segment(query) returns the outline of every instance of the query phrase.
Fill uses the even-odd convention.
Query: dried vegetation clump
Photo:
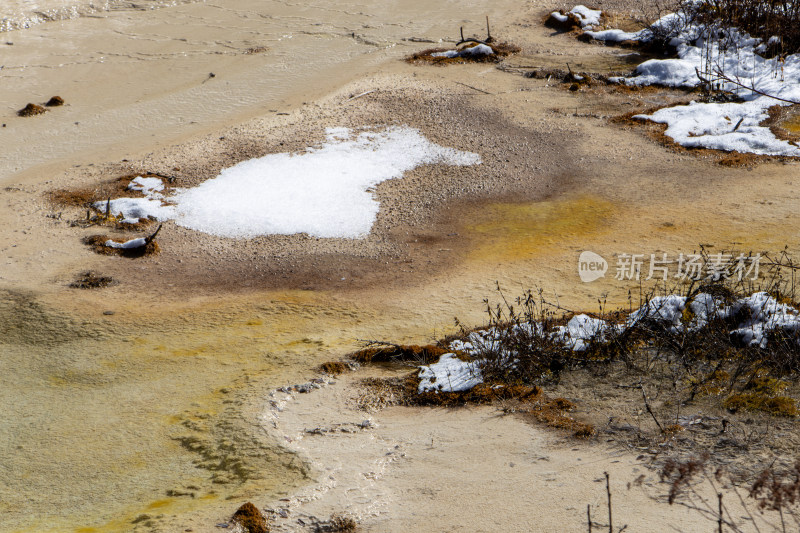
[[[254,504],[247,502],[240,507],[233,515],[232,520],[240,525],[248,533],[267,533],[269,529],[268,523],[263,515]]]
[[[370,342],[366,348],[349,354],[349,358],[361,364],[374,363],[411,362],[421,364],[429,364],[434,363],[438,360],[440,356],[451,351],[440,346],[432,345],[400,345],[388,343],[374,342]]]
[[[327,374],[332,376],[336,376],[346,372],[350,370],[349,366],[345,362],[339,361],[332,361],[324,363],[319,367],[320,371]]]
[[[493,54],[483,54],[461,55],[455,57],[435,56],[432,54],[447,52],[453,49],[441,48],[432,48],[423,50],[415,53],[407,57],[406,61],[410,63],[424,63],[438,65],[460,64],[467,63],[497,63],[509,56],[519,52],[520,48],[512,43],[500,42],[496,43],[487,44],[492,50]],[[455,49],[459,52],[482,43],[477,41],[473,41],[460,45]]]
[[[141,191],[127,189],[133,178],[139,177],[150,178],[148,177],[166,178],[161,174],[147,172],[138,174],[128,174],[93,186],[53,190],[48,193],[48,200],[53,204],[60,207],[68,207],[85,209],[85,215],[72,221],[72,225],[81,227],[96,226],[103,226],[125,231],[141,231],[149,228],[157,221],[151,218],[139,218],[136,223],[122,222],[124,218],[121,214],[113,214],[110,209],[110,201],[115,198],[122,197],[145,197]],[[93,205],[102,201],[105,207],[99,209]]]
[[[47,110],[43,106],[32,103],[28,103],[25,107],[17,111],[17,115],[21,117],[27,117],[44,114]]]
[[[346,514],[340,513],[334,513],[328,520],[317,524],[314,528],[315,533],[346,533],[358,531],[358,525],[355,519]]]
[[[794,275],[800,270],[786,253],[761,257],[761,276],[756,280],[697,278],[663,293],[685,298],[679,327],[655,314],[632,317],[633,311],[659,301],[657,290],[642,293],[638,305],[631,301],[628,309],[609,311],[603,307],[593,316],[611,325],[583,338],[581,349],[575,349],[560,333],[574,314],[530,292],[510,302],[501,294],[502,304],[487,306],[488,324],[478,329],[462,328],[461,332],[429,347],[389,345],[355,352],[362,363],[381,361],[398,362],[419,366],[433,363],[444,353],[456,353],[450,346],[463,350],[458,358],[479,364],[483,383],[463,392],[429,391],[420,393],[418,372],[388,380],[372,379],[364,386],[371,391],[361,402],[375,409],[389,404],[454,406],[500,402],[508,409],[582,437],[601,433],[622,441],[659,450],[689,450],[708,446],[731,451],[744,448],[776,449],[795,441],[800,445],[797,399],[800,394],[800,328],[786,327],[767,330],[764,344],[752,343],[738,330],[759,314],[748,306],[736,304],[758,291],[765,292],[779,303],[798,309],[794,289]],[[713,296],[717,305],[734,311],[710,314],[698,328],[691,302]],[[795,428],[781,439],[766,439],[778,419],[783,428]],[[731,257],[731,264],[719,266],[724,271],[733,271],[736,253],[720,254]],[[700,254],[704,273],[711,259],[703,248]]]
[[[87,289],[93,289],[106,287],[113,283],[112,277],[108,276],[104,276],[98,273],[92,271],[88,271],[80,274],[77,279],[70,283],[70,288]]]
[[[487,37],[483,40],[476,38],[464,38],[463,26],[460,30],[462,38],[456,44],[455,50],[443,48],[431,48],[413,54],[407,57],[406,61],[412,63],[424,63],[442,65],[457,63],[497,63],[509,56],[521,52],[520,48],[512,43],[504,42],[498,42],[491,34],[488,16],[486,22],[486,29]],[[481,45],[491,48],[492,54],[467,53],[463,51]],[[458,52],[454,57],[448,57],[440,54]]]

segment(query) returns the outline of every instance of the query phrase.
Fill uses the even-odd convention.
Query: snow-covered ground
[[[234,238],[251,238],[259,235],[304,233],[319,237],[359,238],[369,234],[379,209],[379,203],[373,197],[371,188],[386,180],[400,178],[408,171],[425,164],[474,165],[481,163],[480,155],[438,145],[425,138],[418,130],[407,127],[389,127],[379,131],[369,130],[357,134],[346,128],[329,128],[324,144],[298,153],[277,153],[242,162],[221,172],[218,176],[192,188],[174,190],[170,196],[163,196],[164,185],[159,178],[137,178],[131,182],[130,189],[142,191],[146,198],[120,198],[111,201],[111,212],[130,222],[149,217],[162,221],[171,220],[184,227],[210,234]],[[106,202],[98,202],[95,207],[104,211]]]
[[[655,321],[674,333],[706,327],[711,319],[717,317],[729,322],[738,320],[728,333],[744,345],[767,349],[769,333],[778,330],[794,336],[800,341],[800,310],[780,302],[765,292],[758,292],[727,305],[720,299],[702,292],[687,300],[686,296],[671,295],[655,297],[629,315],[625,323],[617,325],[582,314],[572,317],[566,326],[560,326],[547,334],[550,341],[574,351],[585,351],[591,342],[603,342],[610,333],[620,333],[645,321]],[[420,367],[419,392],[432,391],[455,392],[468,390],[483,381],[481,367],[486,353],[503,348],[502,338],[509,332],[493,327],[470,333],[467,339],[453,341],[449,347],[452,351],[464,353],[474,359],[468,362],[460,360],[453,354],[444,354],[437,363]],[[532,338],[544,342],[544,332],[540,323],[514,325],[512,332],[535,333]],[[501,355],[513,362],[517,356],[511,350]],[[684,314],[688,306],[689,314]]]
[[[587,30],[587,34],[597,40],[614,41],[636,40],[644,43],[654,38],[654,30],[668,31],[675,35],[669,44],[677,50],[677,58],[648,60],[638,66],[633,77],[618,78],[618,82],[634,85],[659,85],[671,87],[694,87],[703,83],[700,76],[711,81],[721,89],[739,97],[743,101],[732,103],[712,103],[692,102],[688,105],[665,108],[648,115],[637,115],[642,118],[667,125],[666,134],[683,146],[779,156],[800,156],[800,148],[795,144],[776,138],[769,128],[759,124],[768,118],[767,110],[774,105],[788,105],[792,102],[800,102],[800,54],[787,56],[783,61],[776,57],[768,59],[758,55],[766,50],[768,44],[735,29],[723,31],[689,22],[685,14],[675,13],[664,16],[650,28],[632,33],[614,29],[593,31]],[[720,72],[736,83],[721,79]]]

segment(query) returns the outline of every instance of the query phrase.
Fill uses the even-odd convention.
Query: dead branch
[[[156,230],[149,236],[145,238],[145,245],[149,244],[150,243],[155,239],[157,234],[158,234],[162,227],[161,223]]]

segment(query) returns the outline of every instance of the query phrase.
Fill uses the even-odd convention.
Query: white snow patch
[[[482,44],[477,44],[477,45],[459,50],[450,50],[442,52],[435,52],[431,54],[431,57],[444,57],[448,58],[463,57],[476,57],[490,55],[494,54],[493,49],[489,46]]]
[[[583,5],[578,5],[568,12],[575,15],[576,15],[580,21],[582,27],[585,27],[600,24],[600,19],[602,14],[602,10],[593,10]]]
[[[455,354],[450,353],[442,355],[437,363],[420,367],[419,377],[421,381],[418,388],[419,393],[430,391],[457,392],[469,390],[483,382],[480,366],[475,362],[467,362],[460,360]]]
[[[609,324],[603,320],[590,317],[584,314],[574,316],[570,319],[566,326],[560,326],[557,331],[555,337],[564,343],[566,347],[575,351],[584,351],[592,339],[603,340],[604,334],[609,328]]]
[[[786,304],[781,304],[766,292],[758,292],[746,298],[741,299],[722,311],[721,316],[728,318],[734,317],[745,309],[748,317],[731,333],[739,337],[740,341],[748,345],[766,348],[768,339],[767,334],[777,329],[781,329],[789,333],[800,333],[800,318],[798,310]]]
[[[138,219],[152,217],[160,221],[168,220],[174,218],[176,214],[175,206],[165,205],[159,195],[142,198],[122,198],[111,200],[110,205],[110,214],[117,216],[121,215],[126,221],[131,221],[138,222]],[[106,208],[106,202],[102,201],[92,204],[97,209],[103,212]]]
[[[144,177],[138,176],[132,180],[127,187],[128,190],[142,191],[146,194],[151,194],[155,192],[160,192],[164,190],[164,185],[162,180],[157,177]]]
[[[628,327],[642,320],[647,319],[655,320],[669,327],[670,331],[677,332],[682,328],[681,319],[686,303],[686,297],[674,295],[654,297],[643,306],[629,315],[628,320]]]
[[[658,110],[653,114],[635,116],[667,125],[666,135],[682,146],[778,156],[800,156],[800,148],[795,144],[776,138],[769,128],[758,125],[768,117],[767,109],[774,105],[789,105],[789,102],[774,99],[759,93],[764,93],[789,101],[800,102],[800,54],[790,55],[781,65],[779,57],[768,59],[757,54],[776,41],[771,37],[766,44],[748,34],[735,29],[728,31],[724,39],[710,38],[708,28],[687,22],[683,13],[668,14],[655,23],[652,28],[677,35],[669,43],[676,47],[678,58],[646,61],[637,67],[635,76],[621,79],[624,83],[636,85],[660,85],[672,87],[694,87],[703,83],[696,73],[713,78],[716,70],[724,72],[727,76],[759,91],[753,91],[722,80],[715,80],[723,90],[734,93],[744,101],[737,103],[697,103]],[[649,28],[633,33],[611,30],[585,32],[596,39],[613,41],[630,40],[648,41],[654,37],[653,29]]]
[[[540,322],[513,325],[511,333],[527,332],[534,343],[545,338],[546,334],[565,348],[575,351],[584,351],[591,340],[605,341],[610,334],[622,333],[646,319],[656,321],[675,334],[685,331],[682,315],[687,305],[694,315],[687,329],[694,331],[707,326],[716,317],[729,323],[738,317],[739,321],[731,326],[730,333],[742,343],[764,349],[768,347],[769,333],[780,329],[800,343],[800,311],[792,306],[780,303],[767,293],[759,292],[726,306],[722,299],[706,293],[698,293],[688,300],[686,296],[672,295],[654,297],[637,310],[630,314],[625,324],[614,324],[582,314],[572,317],[567,324],[547,333]],[[509,332],[497,327],[470,332],[466,340],[453,340],[449,346],[451,350],[462,352],[474,358],[472,362],[459,361],[453,354],[444,354],[437,364],[420,367],[420,392],[431,390],[458,391],[468,390],[482,381],[481,367],[488,353],[513,365],[520,356],[516,351],[503,345],[502,340]]]
[[[129,249],[142,247],[146,245],[146,238],[137,238],[121,243],[111,240],[107,240],[104,244],[104,246],[112,248],[121,249]]]
[[[299,153],[277,153],[245,161],[224,170],[218,176],[190,189],[176,189],[171,196],[164,198],[160,193],[164,185],[156,178],[137,178],[135,187],[140,187],[146,198],[122,198],[111,201],[111,211],[129,220],[152,217],[160,221],[171,219],[183,227],[223,237],[249,238],[261,235],[306,233],[315,237],[361,238],[369,233],[379,210],[379,203],[373,197],[371,188],[386,180],[402,177],[405,173],[423,164],[444,164],[456,166],[481,164],[480,155],[430,143],[418,130],[407,127],[389,127],[381,131],[365,131],[357,135],[347,128],[328,129],[326,143]],[[97,202],[95,208],[105,210],[105,202]]]

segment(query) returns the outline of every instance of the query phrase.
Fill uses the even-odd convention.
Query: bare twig
[[[610,483],[610,477],[608,472],[604,472],[606,480],[607,498],[608,505],[609,527],[609,533],[613,533],[612,508],[611,498]]]
[[[657,418],[653,411],[651,407],[645,391],[644,384],[640,383],[639,385],[645,405],[647,411],[651,416],[655,422],[661,432],[664,433],[665,431],[662,425]]]

